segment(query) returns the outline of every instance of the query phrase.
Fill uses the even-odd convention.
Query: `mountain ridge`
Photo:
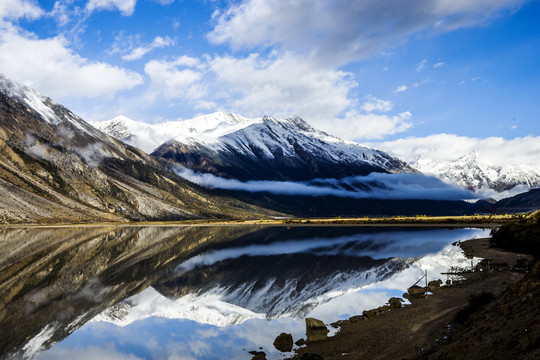
[[[494,165],[481,160],[478,156],[474,151],[455,160],[437,162],[420,159],[410,165],[424,173],[436,176],[449,183],[454,183],[472,191],[489,196],[497,198],[499,200],[505,197],[525,192],[532,188],[540,186],[540,168],[536,167],[521,165]]]
[[[366,175],[372,172],[398,173],[415,171],[402,161],[383,152],[351,141],[346,141],[315,129],[297,115],[282,119],[266,116],[261,118],[249,119],[237,114],[219,112],[201,116],[188,120],[171,122],[153,125],[152,129],[158,129],[167,135],[168,139],[153,151],[152,155],[169,160],[195,171],[208,172],[218,176],[243,180],[285,180],[300,181],[318,178],[340,178],[348,176]],[[133,128],[124,132],[124,139],[141,139],[145,137],[137,130],[144,129],[145,125],[136,125],[131,121],[117,121],[92,124],[112,135],[120,128]]]
[[[27,87],[0,76],[0,189],[6,195],[0,206],[0,223],[70,222],[185,219],[215,217],[238,217],[269,212],[213,193],[209,190],[188,182],[169,171],[154,158],[142,151],[101,132],[61,105]]]

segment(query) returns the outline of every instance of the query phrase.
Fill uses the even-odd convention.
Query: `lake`
[[[0,358],[76,359],[251,359],[250,350],[265,351],[268,359],[281,359],[292,354],[278,352],[271,343],[281,332],[292,333],[294,341],[305,336],[304,317],[315,317],[328,324],[382,305],[391,297],[400,296],[427,271],[429,280],[446,279],[440,274],[455,266],[471,266],[471,262],[453,242],[489,236],[489,230],[468,228],[463,229],[342,226],[110,226],[106,227],[0,228]]]

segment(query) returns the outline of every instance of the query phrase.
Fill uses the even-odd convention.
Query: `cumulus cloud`
[[[474,151],[479,160],[494,165],[517,165],[538,166],[538,155],[540,151],[540,136],[519,137],[507,140],[501,137],[476,138],[447,134],[437,134],[424,137],[411,137],[387,142],[371,143],[370,145],[394,155],[407,162],[412,163],[422,159],[437,162],[455,160]]]
[[[154,98],[159,95],[163,95],[166,99],[176,99],[186,97],[190,99],[195,99],[200,97],[205,93],[197,86],[197,82],[202,78],[203,74],[195,67],[200,64],[199,59],[186,56],[182,56],[170,61],[165,61],[153,60],[145,64],[145,73],[151,78],[152,86],[150,98]]]
[[[67,41],[61,37],[39,39],[30,34],[20,34],[17,29],[11,26],[3,26],[0,35],[0,68],[5,75],[52,97],[69,97],[75,94],[79,97],[111,97],[121,90],[130,89],[144,82],[138,73],[104,63],[85,59],[69,48]]]
[[[38,18],[44,14],[44,12],[35,1],[27,0],[2,0],[0,3],[0,21],[4,19],[13,20],[21,18],[35,19]]]
[[[395,115],[379,114],[371,113],[365,114],[354,111],[349,111],[343,119],[339,119],[340,127],[336,127],[331,124],[321,124],[321,128],[325,129],[333,134],[346,139],[352,138],[359,139],[380,139],[387,135],[395,134],[406,131],[413,126],[412,121],[412,114],[407,111]]]
[[[302,52],[326,62],[334,64],[343,64],[355,60],[363,59],[390,46],[395,46],[413,34],[422,31],[443,32],[482,23],[504,11],[511,11],[522,5],[526,0],[480,0],[466,1],[436,0],[428,2],[421,0],[386,1],[370,0],[353,2],[345,0],[331,1],[320,0],[276,1],[254,0],[244,0],[232,6],[225,11],[214,15],[215,27],[208,35],[209,40],[218,44],[228,43],[235,49],[276,46]]]
[[[365,101],[362,105],[360,109],[366,112],[375,112],[373,111],[386,112],[391,111],[393,107],[393,103],[391,101],[379,99],[370,94],[365,97]]]
[[[91,13],[92,12],[102,10],[112,10],[116,9],[120,11],[123,16],[131,16],[134,12],[137,0],[89,0],[86,7],[86,10]]]
[[[235,110],[248,116],[260,116],[262,112],[273,114],[277,116],[284,116],[294,113],[300,114],[305,118],[315,122],[333,119],[340,113],[350,108],[352,103],[348,96],[349,91],[357,85],[351,73],[337,70],[322,68],[313,63],[297,57],[291,53],[268,58],[264,58],[257,54],[252,54],[243,58],[237,58],[229,56],[217,56],[209,60],[209,68],[215,75],[219,86],[226,90],[220,94],[225,103]]]
[[[203,186],[222,189],[252,192],[265,192],[282,195],[327,196],[361,199],[371,198],[378,199],[426,199],[449,200],[476,199],[476,195],[470,192],[447,184],[436,178],[415,173],[390,174],[378,173],[372,173],[366,176],[360,176],[341,179],[317,179],[310,182],[266,181],[254,181],[242,182],[237,180],[222,178],[209,173],[201,174],[185,168],[177,168],[178,175],[190,181]],[[365,187],[371,189],[366,192]]]

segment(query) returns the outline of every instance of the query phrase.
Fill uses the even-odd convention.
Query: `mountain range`
[[[90,124],[61,105],[29,88],[0,75],[0,190],[4,195],[0,207],[0,223],[82,222],[219,218],[235,219],[268,216],[357,216],[373,215],[458,214],[475,212],[479,207],[455,199],[467,194],[422,175],[411,166],[384,152],[327,134],[314,128],[297,116],[280,119],[269,117],[250,119],[231,113],[215,113],[188,120],[151,125],[121,117],[106,122]],[[463,185],[471,189],[486,186],[499,190],[540,185],[540,177],[534,168],[523,174],[523,168],[493,169],[480,165],[474,156],[456,162],[429,166],[429,171],[450,182],[461,175]],[[429,191],[431,195],[414,197],[418,188]],[[219,189],[207,184],[214,181],[228,183]],[[267,186],[279,186],[281,192],[269,191]],[[255,191],[249,190],[262,184],[264,189]],[[186,171],[196,175],[185,176]]]
[[[481,161],[475,152],[451,161],[435,162],[424,158],[408,164],[385,153],[357,143],[340,139],[315,129],[298,117],[279,119],[268,117],[248,119],[239,115],[218,112],[182,121],[174,121],[151,125],[120,116],[108,121],[91,123],[96,127],[106,133],[130,144],[139,147],[157,157],[167,159],[192,170],[245,181],[254,180],[286,180],[303,181],[318,178],[340,178],[377,172],[396,173],[420,171],[425,174],[435,176],[448,183],[476,192],[480,197],[500,199],[540,186],[540,168],[522,165],[494,165]]]
[[[169,171],[153,157],[138,149],[101,132],[67,109],[28,87],[15,83],[0,74],[0,190],[3,195],[0,204],[0,223],[118,221],[164,219],[184,219],[222,217],[234,218],[252,214],[269,214],[269,212],[214,193],[189,182]]]
[[[449,183],[455,183],[467,189],[478,192],[497,196],[497,193],[502,193],[509,194],[521,192],[540,186],[540,167],[534,167],[523,165],[495,165],[484,162],[480,160],[475,151],[452,161],[435,162],[427,160],[420,160],[413,163],[412,166],[424,173],[434,175]]]
[[[139,145],[148,151],[153,148],[151,154],[157,157],[171,160],[189,169],[243,181],[256,180],[280,180],[303,181],[318,178],[341,178],[349,176],[366,175],[373,172],[394,173],[410,172],[414,170],[400,160],[385,153],[353,142],[340,139],[315,129],[299,117],[295,116],[281,119],[266,116],[261,118],[249,119],[236,114],[219,112],[183,121],[176,121],[150,125],[121,117],[105,122],[92,124],[103,131],[135,146]]]

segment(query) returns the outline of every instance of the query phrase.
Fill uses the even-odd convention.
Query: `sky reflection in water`
[[[471,261],[464,258],[460,250],[450,245],[454,241],[488,236],[489,230],[471,229],[432,229],[425,230],[378,232],[371,234],[362,233],[337,237],[332,239],[318,238],[271,242],[263,245],[253,244],[245,246],[209,251],[186,261],[176,270],[183,273],[199,266],[208,266],[224,260],[238,258],[242,256],[263,256],[302,253],[333,255],[342,253],[348,256],[368,256],[378,259],[394,257],[409,258],[419,258],[404,270],[385,279],[359,288],[344,289],[337,284],[335,290],[314,296],[310,301],[317,304],[308,315],[319,318],[328,323],[360,313],[364,310],[381,305],[393,296],[401,296],[406,288],[420,278],[426,269],[431,275],[430,279],[437,278],[452,265],[468,265]],[[276,336],[282,332],[292,333],[294,341],[305,336],[304,320],[286,317],[271,320],[261,319],[249,319],[237,325],[217,326],[191,320],[166,318],[150,314],[122,327],[106,321],[92,321],[87,323],[63,341],[37,356],[38,359],[136,359],[251,359],[248,351],[263,348],[269,358],[279,359],[286,356],[273,348],[272,343]],[[135,296],[134,301],[144,302],[146,291]],[[207,304],[208,308],[216,306],[213,302]],[[171,301],[181,302],[182,298]]]

